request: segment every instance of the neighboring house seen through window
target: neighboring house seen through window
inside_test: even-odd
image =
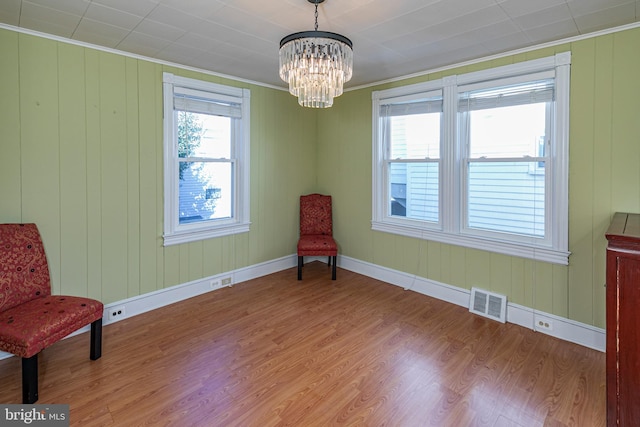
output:
[[[249,231],[249,105],[250,98],[248,89],[235,88],[177,76],[165,72],[164,77],[164,147],[165,169],[165,216],[164,237],[165,245],[174,244]]]
[[[550,57],[373,93],[374,146],[373,229],[383,231],[562,264],[568,264],[568,118],[570,53]]]

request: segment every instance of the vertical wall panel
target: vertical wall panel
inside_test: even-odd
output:
[[[490,272],[489,285],[491,286],[490,290],[500,294],[507,295],[511,295],[512,283],[511,271],[512,269],[512,257],[500,254],[492,253],[494,254],[490,254]]]
[[[441,257],[442,255],[441,247],[441,243],[438,242],[428,241],[428,247],[426,255],[427,259],[428,269],[428,274],[424,277],[429,277],[436,281],[440,282],[444,282],[441,271],[442,263]]]
[[[392,259],[394,252],[393,248],[395,247],[394,240],[394,235],[387,233],[373,233],[373,252],[371,262],[377,265],[388,267],[391,265],[390,260]],[[342,243],[346,249],[344,253],[345,255],[349,255],[348,249],[350,246],[347,241]]]
[[[465,289],[471,289],[467,281],[467,277],[468,273],[466,268],[468,260],[467,259],[467,248],[450,244],[450,255],[448,259],[448,268],[450,272],[448,284]]]
[[[234,240],[236,241],[235,250],[235,265],[234,269],[253,264],[253,263],[249,256],[250,241],[250,237],[248,233],[242,233],[234,236]],[[288,248],[280,253],[290,253],[290,249]],[[295,249],[295,241],[293,241],[293,246]],[[287,242],[291,242],[291,240],[287,238]],[[204,260],[204,264],[206,264],[207,260]]]
[[[419,240],[398,236],[395,242],[396,246],[396,252],[400,255],[396,260],[396,265],[392,268],[402,271],[420,271],[424,262],[424,258],[421,250],[422,246]]]
[[[188,281],[192,281],[204,277],[203,270],[203,241],[196,241],[188,244],[187,248],[188,258],[188,267],[189,277]]]
[[[525,258],[524,263],[524,267],[522,279],[523,283],[525,306],[530,307],[536,309],[537,307],[535,298],[536,292],[535,287],[536,273],[535,275],[536,267],[536,262]]]
[[[591,272],[593,279],[593,325],[605,325],[606,321],[604,280],[606,271],[606,249],[607,243],[605,234],[610,222],[613,207],[610,190],[612,171],[612,116],[613,96],[610,84],[613,78],[613,58],[614,34],[595,39],[594,100],[597,100],[599,112],[594,118],[593,141],[593,202],[592,208],[593,216],[593,251]]]
[[[494,286],[491,282],[491,259],[492,253],[485,251],[481,251],[467,248],[465,252],[466,265],[461,266],[465,274],[464,287],[469,289],[474,286],[491,291]]]
[[[99,59],[100,67],[100,127],[101,149],[100,156],[101,168],[102,234],[102,271],[103,297],[107,300],[120,300],[128,297],[127,280],[127,138],[126,125],[127,119],[126,96],[126,74],[124,57],[102,52]]]
[[[432,265],[430,264],[428,255],[429,253],[429,241],[420,240],[418,243],[418,248],[417,252],[418,260],[418,269],[416,270],[416,274],[421,277],[430,277],[429,269]]]
[[[271,194],[270,188],[279,188],[280,182],[276,179],[276,175],[278,167],[277,159],[282,159],[284,164],[287,159],[278,155],[276,144],[269,144],[267,139],[262,135],[258,135],[255,142],[263,147],[261,148],[258,161],[262,164],[261,175],[258,182],[258,190],[260,197],[260,205],[258,208],[259,216],[257,220],[262,224],[273,224],[280,210],[268,209],[272,202],[268,199]],[[267,226],[260,229],[262,245],[260,249],[260,253],[273,253],[274,246],[266,244],[266,242],[275,242],[279,237],[275,228]],[[223,262],[222,266],[224,269],[227,263]],[[223,253],[223,261],[225,257]]]
[[[574,45],[572,54],[570,132],[569,221],[570,226],[569,243],[571,254],[570,259],[569,312],[574,320],[591,324],[593,301],[592,287],[591,255],[593,251],[593,219],[592,215],[594,178],[593,174],[594,152],[594,116],[603,113],[594,103],[594,88],[596,84],[594,77],[594,59],[595,39],[590,39]]]
[[[637,80],[640,72],[640,61],[638,37],[640,29],[614,34],[615,43],[613,53],[613,75],[611,89],[613,93],[613,103],[611,112],[613,149],[612,154],[612,161],[615,166],[612,171],[612,201],[617,210],[627,212],[640,212],[640,146],[640,122],[639,118],[640,104],[640,85]]]
[[[221,246],[222,271],[230,271],[236,268],[235,257],[236,250],[236,246],[235,235],[225,236],[220,238],[221,242]]]
[[[178,284],[182,283],[186,283],[190,281],[189,266],[189,244],[183,244],[176,247],[179,251],[179,265],[178,270],[179,268],[178,280],[179,278]]]
[[[568,269],[566,266],[554,264],[552,267],[552,309],[551,313],[555,315],[567,318],[569,314],[568,305],[569,307],[568,276]],[[588,324],[592,322],[584,322]],[[590,306],[593,307],[593,302]]]
[[[180,246],[174,245],[163,248],[165,264],[160,264],[164,267],[162,274],[165,286],[168,287],[182,283],[180,275],[181,255]]]
[[[0,29],[0,50],[3,56],[0,62],[0,74],[3,78],[3,82],[0,86],[0,210],[0,222],[20,222],[22,218],[21,201],[21,153],[20,130],[21,121],[20,116],[20,100],[19,51],[18,34]]]
[[[211,276],[224,271],[222,268],[222,239],[209,239],[203,242],[203,257],[205,261],[203,271],[206,276]]]
[[[162,231],[158,232],[158,223],[161,227],[162,212],[157,209],[158,202],[157,198],[161,195],[162,180],[157,180],[162,171],[158,171],[158,160],[162,152],[162,109],[157,105],[157,100],[162,98],[162,84],[160,66],[140,61],[137,68],[138,72],[138,82],[139,164],[138,170],[139,194],[139,210],[138,214],[140,243],[139,265],[140,273],[140,294],[156,291],[163,282],[163,262],[157,262],[161,257],[157,254],[162,254],[161,239]]]
[[[551,264],[539,262],[533,262],[532,279],[533,287],[534,309],[549,313],[553,313],[553,267]]]
[[[165,256],[163,245],[164,215],[164,205],[163,144],[163,132],[162,128],[163,106],[162,74],[164,70],[159,66],[155,66],[155,86],[157,89],[155,92],[154,110],[156,111],[156,117],[160,120],[157,124],[156,140],[157,148],[155,152],[155,184],[155,208],[156,216],[155,229],[156,251],[156,286],[158,289],[169,286],[163,272],[166,271]]]
[[[440,259],[441,261],[441,283],[452,284],[452,271],[450,263],[451,259],[451,251],[452,245],[440,243],[441,255]]]
[[[125,66],[126,98],[126,155],[127,169],[126,178],[127,235],[127,296],[132,297],[141,294],[140,283],[140,172],[139,114],[140,109],[138,87],[138,61],[127,57]]]
[[[86,48],[85,56],[86,112],[86,175],[87,247],[87,280],[89,288],[89,296],[108,302],[103,299],[102,262],[102,200],[101,195],[102,187],[101,183],[102,167],[101,163],[100,106],[100,53]]]
[[[58,77],[57,42],[21,34],[19,38],[20,52],[20,119],[22,124],[20,138],[21,142],[22,222],[36,222],[42,235],[49,263],[52,287],[55,294],[60,292],[60,194],[59,171]]]
[[[264,252],[266,225],[265,227],[268,202],[266,198],[268,193],[269,183],[266,177],[266,155],[270,148],[268,144],[269,139],[265,134],[256,132],[258,129],[252,124],[251,131],[251,176],[250,176],[252,192],[251,197],[251,220],[252,238],[255,239],[249,250],[253,258],[259,259]],[[265,110],[267,106],[263,97],[258,96],[257,99],[253,96],[258,94],[252,92],[252,110],[255,108],[256,113],[252,112],[252,123],[261,122],[265,121],[265,117],[269,114]],[[289,128],[286,121],[280,122],[284,132],[287,132]],[[216,258],[215,263],[221,263],[221,258]],[[258,89],[257,92],[264,92],[263,89]],[[278,106],[273,104],[275,110]],[[284,211],[284,206],[280,208]]]
[[[58,51],[59,97],[60,149],[60,210],[61,292],[65,294],[86,296],[89,292],[87,278],[88,253],[87,248],[87,178],[86,107],[85,62],[84,49],[76,46],[59,44]]]
[[[262,159],[263,153],[266,149],[263,135],[259,133],[256,136],[257,128],[253,124],[264,120],[265,97],[263,88],[259,88],[252,92],[252,108],[251,145],[250,151],[251,157],[251,173],[250,180],[252,189],[250,200],[251,209],[250,216],[251,225],[250,242],[248,249],[249,255],[249,259],[259,259],[262,252],[261,245],[264,240],[256,236],[262,236],[264,232],[262,225],[264,222],[260,220],[262,218],[265,206],[263,197],[264,185],[262,177],[264,176]],[[212,267],[209,259],[207,269]],[[274,109],[278,107],[274,105]],[[271,100],[272,97],[267,97]]]
[[[281,167],[282,164],[292,165],[296,162],[293,156],[293,152],[288,145],[283,143],[273,144],[268,136],[275,133],[274,127],[279,125],[274,110],[270,111],[264,104],[259,108],[261,119],[267,125],[263,128],[264,134],[253,135],[252,142],[262,145],[265,149],[261,153],[261,160],[265,166],[261,180],[267,186],[260,192],[261,196],[267,198],[263,203],[267,205],[280,206],[280,209],[265,209],[263,216],[264,224],[278,224],[278,217],[290,217],[288,199],[289,193],[285,190],[289,183],[288,179],[290,171],[288,167]],[[272,243],[263,247],[263,253],[272,259],[278,253],[282,253],[288,242],[287,233],[280,229],[268,226],[263,229],[264,241]],[[230,239],[231,246],[224,254],[223,259],[226,266],[235,265],[235,239]],[[315,145],[315,140],[300,142],[307,144]],[[274,192],[270,191],[270,187],[282,190]]]
[[[525,287],[525,260],[522,258],[514,258],[510,261],[511,268],[509,276],[510,280],[510,291],[507,293],[509,301],[524,306],[531,307],[531,301],[526,298]]]

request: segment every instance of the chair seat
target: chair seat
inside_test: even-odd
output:
[[[297,249],[298,256],[337,256],[338,247],[332,236],[328,235],[304,235],[299,238]]]
[[[96,300],[80,297],[56,295],[49,295],[26,302],[0,313],[0,350],[8,352],[27,359],[73,332],[101,318],[103,314],[103,304]]]

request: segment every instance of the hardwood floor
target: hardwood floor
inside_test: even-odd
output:
[[[64,340],[45,350],[40,357],[40,403],[70,403],[71,426],[127,426],[150,425],[196,426],[499,426],[605,426],[605,354],[509,324],[503,324],[468,313],[466,309],[341,269],[334,283],[325,263],[306,264],[302,282],[297,281],[295,268],[213,292],[103,327],[103,357],[94,363],[89,360],[89,336],[84,334]],[[20,359],[14,357],[0,362],[0,403],[21,403]]]

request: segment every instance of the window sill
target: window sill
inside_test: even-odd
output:
[[[509,242],[496,239],[489,239],[420,228],[387,223],[376,221],[372,221],[372,230],[384,232],[460,246],[508,255],[557,264],[568,265],[570,252],[539,246],[513,242]]]
[[[248,232],[250,231],[250,222],[237,224],[201,230],[193,230],[177,232],[163,235],[164,241],[164,246],[168,246],[219,237]]]

